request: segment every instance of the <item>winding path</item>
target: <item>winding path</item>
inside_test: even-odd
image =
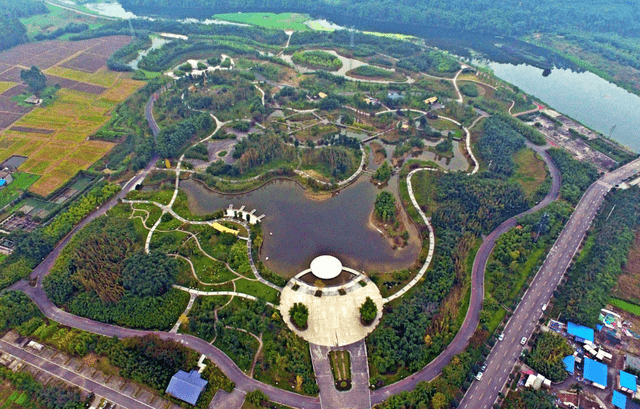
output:
[[[132,330],[98,322],[70,314],[56,307],[48,298],[41,285],[41,279],[50,271],[62,250],[76,233],[90,222],[103,215],[138,184],[142,181],[155,164],[157,157],[153,157],[144,170],[127,182],[120,193],[82,221],[58,244],[54,250],[32,273],[32,277],[38,279],[35,287],[30,287],[26,281],[20,281],[9,288],[24,291],[38,306],[47,317],[64,325],[106,336],[124,338],[154,334],[164,339],[171,339],[207,356],[233,381],[241,392],[246,392],[256,389],[262,389],[272,401],[292,407],[315,409],[321,409],[319,398],[307,397],[271,386],[250,378],[222,351],[205,341],[189,335],[167,332]],[[479,316],[484,296],[484,272],[487,260],[498,238],[517,224],[518,218],[541,209],[559,197],[560,177],[558,169],[543,148],[528,145],[541,155],[548,167],[552,177],[552,186],[546,197],[538,204],[531,209],[504,222],[492,232],[483,242],[474,261],[472,275],[471,300],[464,322],[454,339],[436,359],[414,375],[371,393],[372,404],[379,403],[398,392],[413,390],[419,381],[435,379],[452,357],[465,349],[479,321]],[[159,94],[153,94],[150,99],[145,111],[150,126],[155,137],[159,130],[152,113],[153,103]],[[474,168],[471,173],[477,173],[478,164],[469,148],[469,132],[466,127],[468,152],[474,161]],[[169,206],[160,207],[165,211],[180,219]],[[429,225],[428,220],[417,205],[421,218]],[[430,247],[435,241],[430,228]],[[408,177],[409,187],[411,178],[418,170],[414,170]],[[180,171],[180,164],[176,170],[178,180]],[[417,203],[412,194],[412,202],[415,207]],[[423,270],[428,268],[428,261]]]
[[[525,215],[535,212],[545,207],[558,198],[561,182],[559,170],[544,148],[527,143],[529,147],[538,152],[547,165],[552,177],[552,185],[546,197],[534,207],[505,221],[490,233],[485,239],[479,249],[475,258],[472,271],[471,296],[469,307],[463,323],[453,340],[441,354],[424,368],[413,375],[396,383],[372,392],[372,404],[380,403],[391,396],[401,392],[413,390],[420,381],[429,381],[437,377],[454,356],[464,351],[467,345],[479,323],[479,314],[482,308],[484,297],[484,276],[486,264],[498,238],[517,225],[518,220]]]

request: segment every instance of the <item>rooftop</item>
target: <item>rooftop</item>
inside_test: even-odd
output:
[[[612,402],[614,406],[618,408],[624,409],[626,408],[627,398],[625,395],[617,391],[614,391],[613,394]]]
[[[567,326],[567,331],[569,334],[584,340],[587,340],[594,343],[594,329],[590,328],[577,324],[568,321]]]
[[[629,390],[633,391],[637,391],[637,377],[631,374],[624,371],[620,371],[620,386]]]
[[[200,395],[206,386],[208,382],[202,379],[200,375],[197,371],[193,370],[189,373],[182,371],[180,371],[173,376],[166,390],[166,393],[195,406]]]
[[[607,367],[606,365],[585,357],[584,362],[584,378],[596,384],[606,387],[607,385]]]
[[[319,278],[327,280],[333,279],[339,276],[342,270],[342,264],[339,259],[333,256],[327,255],[324,255],[317,257],[312,261],[310,265],[312,274]]]
[[[571,355],[567,356],[563,360],[565,367],[565,368],[570,374],[574,374],[575,366],[575,356]]]

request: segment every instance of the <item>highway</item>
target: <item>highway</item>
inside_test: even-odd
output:
[[[505,328],[503,341],[496,344],[486,361],[487,367],[481,380],[473,382],[458,408],[479,409],[487,409],[492,407],[508,377],[523,348],[519,341],[524,337],[529,338],[542,314],[541,307],[550,300],[553,293],[572,261],[580,246],[583,239],[606,195],[612,187],[640,171],[640,158],[604,176],[589,187],[581,199],[563,230],[554,244],[541,268]]]

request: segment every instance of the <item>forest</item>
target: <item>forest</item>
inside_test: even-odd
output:
[[[55,244],[67,234],[83,218],[98,206],[104,203],[120,190],[119,185],[101,182],[78,199],[66,209],[53,218],[47,226],[38,228],[30,233],[19,231],[14,232],[8,237],[15,243],[15,249],[12,254],[0,261],[0,290],[19,280],[27,277],[36,266],[46,258],[53,249]]]
[[[553,311],[562,312],[563,319],[579,323],[593,328],[598,322],[599,312],[609,301],[611,289],[617,284],[617,278],[622,272],[630,246],[633,242],[635,233],[640,227],[640,189],[635,187],[627,190],[616,190],[609,193],[604,204],[597,215],[592,228],[588,233],[589,239],[578,259],[568,271],[568,281],[555,293],[557,301]]]
[[[172,327],[183,310],[189,297],[187,294],[171,288],[178,273],[178,263],[163,254],[158,253],[142,254],[142,241],[135,230],[133,221],[117,217],[103,216],[89,224],[79,232],[62,252],[51,272],[43,281],[43,285],[50,299],[58,305],[66,307],[71,313],[100,321],[134,328],[151,329],[167,329]]]
[[[599,176],[596,168],[589,163],[577,160],[567,151],[557,148],[550,148],[548,153],[560,171],[562,179],[562,184],[560,192],[562,198],[575,206],[589,186],[598,179]]]
[[[508,0],[474,0],[470,1],[458,0],[443,2],[436,0],[422,0],[418,2],[403,3],[387,0],[382,1],[366,0],[341,0],[334,2],[325,2],[290,0],[188,0],[181,2],[179,9],[171,0],[121,0],[122,6],[133,11],[155,10],[155,14],[201,16],[203,12],[215,13],[241,11],[302,12],[331,19],[340,24],[362,20],[367,22],[392,23],[398,25],[441,27],[494,34],[518,36],[534,32],[564,33],[571,31],[614,33],[628,37],[640,37],[640,13],[636,2],[603,2],[596,0],[551,0],[543,3],[533,0],[525,0],[516,3]]]

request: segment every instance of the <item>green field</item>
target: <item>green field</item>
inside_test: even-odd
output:
[[[269,13],[228,13],[226,14],[216,14],[214,17],[218,19],[232,22],[248,24],[264,27],[272,28],[276,28],[284,30],[290,30],[303,31],[310,30],[310,27],[303,23],[311,19],[307,15],[295,13],[283,13],[279,14]]]
[[[628,302],[620,299],[614,298],[613,298],[608,302],[612,305],[637,316],[640,316],[640,306]]]
[[[13,182],[6,187],[0,191],[0,209],[10,203],[21,195],[23,191],[27,189],[34,183],[38,180],[40,176],[32,174],[20,172],[16,172],[12,174]]]
[[[17,409],[25,407],[30,403],[30,401],[26,393],[22,392],[16,391],[8,384],[4,384],[0,383],[0,409]]]

